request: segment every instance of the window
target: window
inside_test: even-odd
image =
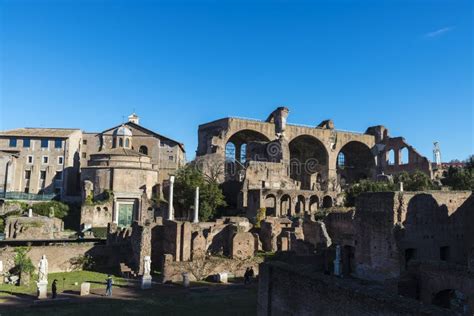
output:
[[[409,148],[405,147],[400,150],[400,164],[408,164],[409,160],[409,154],[408,149]]]
[[[169,160],[172,161],[174,160],[174,156],[169,156]]]
[[[55,148],[58,149],[62,148],[62,140],[60,139],[55,139],[54,144]]]
[[[82,158],[86,158],[87,156],[86,152],[82,152]]]
[[[31,144],[30,145],[31,141],[29,138],[24,138],[23,141],[23,147],[25,148],[29,148]]]
[[[235,144],[231,143],[233,142],[227,142],[225,150],[226,160],[230,161],[234,161],[235,159],[235,153],[236,151]]]
[[[58,159],[58,164],[61,165],[64,163],[64,157],[63,156],[59,156]]]
[[[394,165],[395,163],[395,152],[392,148],[388,153],[387,159],[387,163],[390,165]]]
[[[125,140],[125,147],[128,148],[130,147],[130,141],[127,137]]]
[[[241,163],[245,163],[246,162],[247,154],[247,144],[242,144],[240,151],[240,161]]]
[[[49,160],[49,157],[47,156],[43,156],[42,159],[42,163],[44,164],[48,164]]]
[[[82,145],[87,145],[87,140],[84,139],[82,143],[84,144]]]
[[[440,260],[443,261],[449,261],[450,253],[450,247],[448,246],[443,246],[445,247],[440,247]]]
[[[123,147],[123,139],[121,138],[119,138],[119,147]]]
[[[49,144],[49,143],[48,139],[41,139],[41,148],[48,148]]]
[[[46,172],[45,170],[41,170],[40,173],[40,180],[45,180],[46,178]]]
[[[139,152],[143,154],[148,155],[148,148],[145,146],[143,145],[139,147]]]
[[[15,138],[10,138],[9,141],[9,147],[16,147],[17,145],[17,139]]]
[[[34,156],[30,155],[28,156],[27,157],[27,163],[29,164],[33,164],[33,157]]]
[[[29,180],[31,177],[31,170],[25,170],[25,174],[24,177],[25,175],[25,180]]]
[[[340,152],[337,158],[337,163],[338,167],[342,167],[341,168],[345,166],[345,157],[344,153]]]

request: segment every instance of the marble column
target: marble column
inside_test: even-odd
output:
[[[174,220],[174,212],[173,203],[174,185],[175,178],[174,176],[170,176],[169,183],[170,181],[169,194],[169,201],[168,216],[168,220]]]
[[[194,218],[193,222],[196,223],[200,222],[199,221],[199,217],[198,219],[199,213],[199,187],[196,187],[195,196],[194,213]]]

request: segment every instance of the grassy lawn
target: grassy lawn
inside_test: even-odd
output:
[[[75,271],[77,272],[59,273],[52,273],[48,275],[49,287],[49,292],[51,288],[51,284],[54,279],[58,279],[58,292],[69,291],[80,291],[80,286],[82,282],[91,282],[91,288],[105,288],[105,279],[107,278],[107,274],[88,271]],[[14,294],[36,294],[36,282],[33,278],[30,282],[29,286],[15,286],[4,284],[0,284],[0,296],[9,296],[11,291]],[[127,282],[121,278],[114,276],[114,285],[119,286],[126,285]]]
[[[191,287],[205,287],[205,290],[192,290],[174,287],[155,286],[152,290],[142,291],[132,287],[122,288],[123,293],[121,297],[106,298],[93,295],[72,301],[46,306],[17,306],[2,311],[1,302],[6,296],[0,297],[0,315],[77,315],[108,315],[112,313],[116,315],[155,315],[159,314],[164,315],[256,315],[257,293],[256,287],[228,286],[217,285],[213,283],[201,282],[192,282]],[[64,289],[68,291],[79,291],[81,282],[92,281],[91,287],[104,289],[105,274],[93,272],[82,271],[76,272],[50,274],[48,278],[50,282],[56,278],[59,286],[58,292],[63,292],[62,279],[66,278]],[[28,287],[13,287],[13,292],[19,294],[36,294],[35,282]],[[126,281],[117,277],[113,277],[116,286],[126,285]],[[10,291],[10,285],[0,285],[0,292],[5,291]],[[3,296],[10,294],[3,292]],[[74,285],[76,281],[78,285]]]

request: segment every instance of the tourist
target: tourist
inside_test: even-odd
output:
[[[247,267],[244,275],[244,283],[245,285],[250,283],[250,269],[251,268]]]
[[[249,283],[253,281],[252,280],[255,274],[253,268],[254,267],[250,267],[249,274]]]
[[[55,299],[57,296],[57,279],[54,279],[53,283],[52,284],[52,299]]]
[[[108,275],[107,279],[106,280],[106,296],[112,296],[112,290],[113,280],[111,275]]]

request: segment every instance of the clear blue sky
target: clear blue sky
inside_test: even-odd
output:
[[[290,108],[289,122],[315,125],[324,119],[333,118],[336,128],[363,132],[368,126],[382,124],[389,128],[392,136],[403,136],[424,155],[432,159],[432,141],[440,141],[443,160],[462,159],[473,153],[473,1],[300,1],[259,2],[255,1],[166,1],[0,1],[1,53],[0,130],[26,126],[77,127],[89,131],[100,131],[117,124],[135,109],[145,127],[185,143],[189,159],[193,158],[197,143],[197,128],[199,124],[227,116],[238,116],[264,119],[276,106],[285,105]]]

